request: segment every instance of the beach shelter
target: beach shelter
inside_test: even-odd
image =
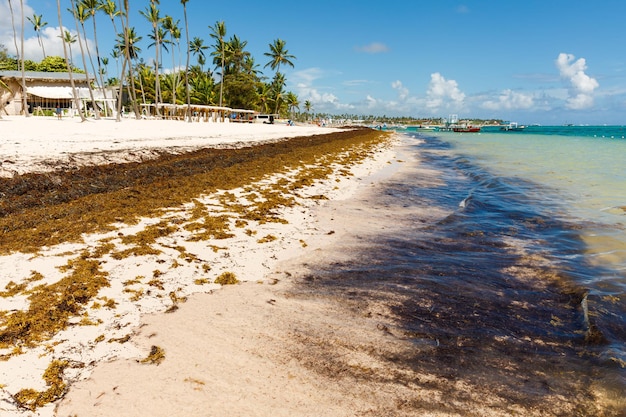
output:
[[[0,79],[9,86],[10,91],[1,91],[0,99],[5,103],[4,113],[10,115],[17,115],[22,114],[22,98],[25,93],[28,110],[31,114],[42,115],[54,113],[57,108],[61,108],[66,115],[74,115],[80,110],[91,107],[91,99],[88,86],[89,81],[85,74],[77,73],[73,74],[74,81],[81,108],[77,109],[73,99],[73,92],[68,72],[43,72],[29,71],[25,72],[25,92],[22,88],[22,75],[20,71],[0,71]],[[94,98],[99,111],[105,114],[114,115],[117,94],[115,90],[94,89]]]

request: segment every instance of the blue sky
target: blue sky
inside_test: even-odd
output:
[[[303,104],[306,99],[313,103],[313,111],[340,114],[435,117],[457,114],[461,117],[497,118],[525,123],[555,124],[570,123],[597,124],[626,124],[626,34],[624,27],[626,0],[469,0],[465,1],[429,0],[370,2],[320,0],[309,2],[275,0],[268,2],[242,0],[224,3],[202,0],[189,0],[187,5],[191,37],[200,37],[209,45],[213,44],[208,27],[218,21],[226,22],[227,37],[234,35],[247,42],[247,48],[267,77],[273,76],[264,54],[275,38],[284,39],[288,52],[296,56],[294,68],[280,67],[287,77],[287,89],[296,93]],[[41,13],[47,22],[45,43],[46,53],[62,55],[55,0],[23,0],[27,17]],[[148,6],[149,0],[131,0],[131,23],[144,38],[140,45],[147,61],[155,55],[147,36],[151,27],[137,11]],[[14,51],[8,0],[0,0],[0,43]],[[97,20],[100,52],[109,56],[114,38],[110,20],[103,13]],[[30,23],[26,21],[26,58],[41,60],[42,53]],[[182,7],[179,0],[161,0],[161,12],[183,22]],[[64,25],[75,31],[69,15],[64,13]],[[170,56],[163,59],[164,69],[172,68]],[[62,8],[69,8],[70,0],[61,0]],[[13,7],[19,12],[19,0],[12,0]],[[111,58],[110,72],[117,71]]]

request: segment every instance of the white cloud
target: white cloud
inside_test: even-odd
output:
[[[401,81],[397,80],[391,84],[392,88],[396,90],[398,93],[399,99],[402,101],[406,101],[409,97],[409,90],[405,87],[403,85]]]
[[[426,105],[430,110],[451,109],[456,110],[463,106],[465,95],[458,87],[456,80],[447,80],[439,73],[433,73],[428,87]]]
[[[291,78],[297,83],[300,83],[308,85],[312,83],[316,80],[323,77],[324,75],[323,71],[320,68],[314,67],[310,68],[296,71],[291,74]]]
[[[24,57],[28,60],[32,60],[37,62],[43,60],[43,51],[36,34],[33,34],[32,24],[27,18],[37,14],[37,11],[28,5],[29,0],[23,0],[24,6],[24,16],[25,32],[32,34],[24,39]],[[47,56],[63,56],[63,45],[60,36],[62,32],[56,19],[52,19],[47,25],[42,28],[40,35]],[[8,0],[0,0],[0,44],[5,46],[10,54],[16,56],[17,54],[14,40],[13,25]],[[20,1],[11,1],[13,10],[16,35],[18,38],[18,49],[22,47],[19,38],[21,35],[21,20]],[[82,68],[82,60],[78,43],[72,45],[72,52],[74,65]],[[85,53],[87,46],[93,55],[95,54],[95,45],[92,39],[88,39],[86,46],[84,43]],[[77,36],[77,31],[66,26],[72,35]],[[44,18],[44,22],[48,20]]]
[[[488,100],[483,103],[481,107],[491,110],[500,110],[507,109],[505,110],[518,109],[528,109],[534,106],[534,101],[532,95],[521,93],[508,89],[503,91],[497,98],[496,100]]]
[[[321,71],[317,68],[313,68],[306,70],[298,71],[294,78],[299,79],[295,86],[295,92],[299,96],[301,104],[308,100],[312,103],[314,112],[325,112],[332,113],[338,111],[342,112],[347,111],[352,107],[348,104],[341,103],[337,96],[328,92],[322,92],[317,88],[312,86],[313,82],[322,76]]]
[[[584,109],[593,106],[593,94],[595,89],[599,87],[597,80],[584,73],[587,68],[585,59],[583,57],[576,60],[573,54],[560,53],[556,61],[556,65],[560,72],[561,77],[569,82],[570,86],[570,91],[566,106],[570,109]]]
[[[384,44],[379,42],[375,42],[364,46],[354,48],[358,51],[371,54],[384,53],[389,51],[389,48]]]
[[[19,1],[12,1],[11,4],[13,12],[13,22],[11,16],[11,9],[9,6],[8,0],[0,0],[0,43],[6,47],[10,54],[17,55],[16,52],[14,39],[13,24],[15,25],[15,33],[18,38],[18,49],[20,46],[20,42],[19,38],[21,34],[21,6]],[[25,18],[33,15],[33,10],[27,3],[27,1],[23,1],[24,7],[25,25],[31,25]],[[26,44],[24,50],[28,50]]]

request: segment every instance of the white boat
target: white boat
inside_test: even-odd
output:
[[[522,131],[524,130],[526,126],[522,125],[518,125],[518,123],[516,122],[509,122],[508,124],[500,127],[500,130],[505,131]]]

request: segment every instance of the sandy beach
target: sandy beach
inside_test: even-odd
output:
[[[328,306],[308,307],[286,295],[298,268],[282,269],[279,265],[333,244],[349,224],[334,221],[324,207],[340,204],[398,168],[393,147],[385,145],[351,169],[351,176],[336,172],[297,193],[297,204],[282,209],[283,222],[258,223],[225,239],[194,241],[184,229],[159,239],[157,254],[118,257],[107,255],[98,258],[95,276],[105,276],[108,282],[77,316],[69,317],[68,326],[38,343],[2,348],[0,409],[2,416],[197,415],[212,406],[211,415],[310,415],[322,401],[329,404],[326,415],[342,415],[353,408],[352,399],[323,390],[316,394],[315,384],[324,384],[293,358],[289,359],[289,328],[302,320],[310,323],[309,317],[326,318]],[[294,137],[318,135],[340,130],[311,126],[208,124],[161,121],[88,121],[6,117],[1,122],[0,158],[3,177],[99,164],[144,161],[167,153],[180,154],[207,147],[240,147]],[[78,258],[112,243],[123,250],[123,237],[137,235],[162,221],[179,222],[194,208],[194,204],[172,208],[157,218],[144,218],[136,224],[116,224],[112,231],[82,236],[82,241],[44,247],[35,253],[11,252],[0,256],[0,289],[4,289],[0,303],[5,318],[18,311],[26,311],[36,284],[51,286],[63,280]],[[195,205],[219,212],[220,194],[238,195],[243,190],[222,190],[216,194],[198,196]],[[234,274],[239,284],[223,286],[215,282],[222,275]],[[282,177],[278,176],[249,185],[258,190]],[[298,310],[307,314],[289,324],[290,319]],[[155,360],[155,352],[164,354],[162,362]],[[63,400],[43,401],[49,395]],[[173,390],[163,394],[163,383]],[[122,368],[133,374],[122,376]],[[323,195],[325,200],[308,197]]]
[[[203,124],[166,121],[93,121],[9,118],[2,119],[0,213],[0,413],[3,417],[170,416],[503,416],[620,415],[624,398],[587,378],[587,362],[568,364],[569,356],[533,356],[532,350],[492,349],[466,349],[467,339],[438,339],[437,326],[458,326],[472,319],[473,304],[457,305],[453,294],[428,295],[428,282],[414,287],[424,295],[413,299],[382,275],[373,287],[341,274],[341,268],[357,269],[363,255],[368,269],[377,262],[385,275],[389,260],[367,257],[380,236],[421,238],[405,226],[408,218],[427,225],[440,223],[451,211],[416,196],[418,204],[405,204],[408,177],[420,191],[444,186],[440,171],[428,167],[414,146],[420,139],[394,133],[309,126]],[[426,333],[410,332],[397,314],[405,304],[426,309],[449,306],[461,320],[423,313],[410,317],[427,323]],[[430,241],[415,250],[427,252]]]
[[[0,121],[0,176],[9,176],[26,172],[51,170],[60,164],[104,164],[113,162],[134,161],[155,156],[159,151],[166,149],[170,152],[186,152],[207,146],[233,147],[292,137],[320,134],[333,129],[322,129],[314,125],[304,126],[288,126],[284,124],[213,123],[196,122],[190,123],[168,120],[159,120],[157,125],[150,120],[124,119],[120,122],[110,119],[95,120],[91,119],[81,123],[79,118],[65,118],[61,120],[42,117],[28,117],[4,116]]]

